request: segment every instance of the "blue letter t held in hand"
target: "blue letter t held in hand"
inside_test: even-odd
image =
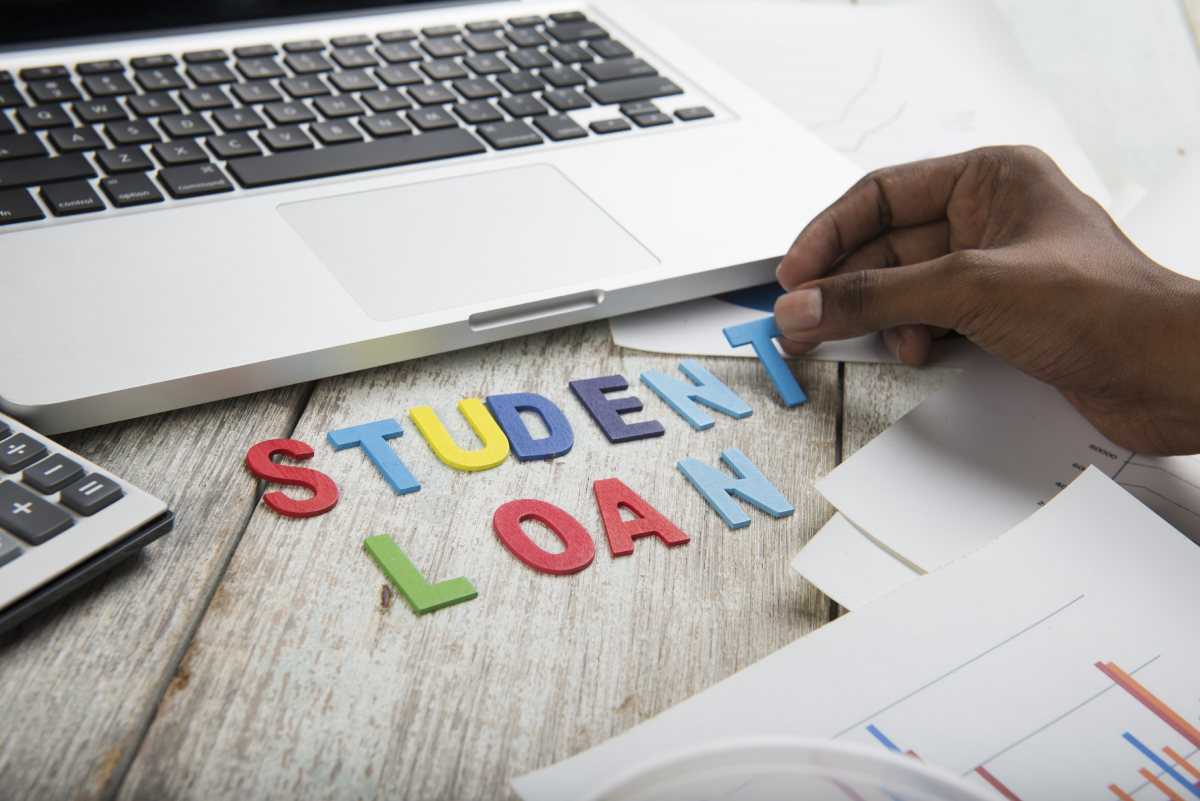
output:
[[[328,432],[327,439],[337,451],[357,446],[361,447],[383,476],[398,494],[406,494],[420,490],[420,484],[391,447],[386,440],[404,435],[400,424],[394,419],[388,419]]]
[[[737,347],[749,344],[753,346],[754,350],[780,394],[786,407],[793,407],[807,402],[805,394],[775,346],[773,339],[782,335],[771,316],[759,320],[722,329],[731,347]]]
[[[733,448],[722,451],[721,457],[740,478],[735,479],[718,469],[694,459],[686,459],[678,462],[677,466],[731,528],[737,529],[749,525],[751,519],[730,496],[735,494],[777,518],[794,514],[794,508],[751,462],[740,449]]]

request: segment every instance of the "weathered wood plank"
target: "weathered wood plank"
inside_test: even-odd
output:
[[[938,367],[912,367],[890,364],[859,364],[847,363],[845,367],[843,405],[843,438],[842,457],[845,461],[926,398],[944,386],[962,371],[958,368]]]
[[[615,351],[604,325],[595,323],[322,381],[296,433],[318,451],[313,465],[331,474],[342,489],[341,503],[329,514],[308,520],[285,519],[259,507],[120,793],[122,798],[297,797],[496,798],[510,795],[506,780],[594,745],[700,691],[826,622],[828,600],[790,570],[788,560],[832,513],[811,484],[833,466],[838,375],[834,364],[796,363],[795,370],[811,401],[799,409],[784,409],[757,360],[703,359],[702,363],[755,408],[752,416],[738,421],[715,412],[716,428],[697,433],[636,378],[646,368],[677,375],[678,357]],[[488,472],[459,472],[440,464],[410,422],[408,408],[429,404],[465,448],[479,445],[453,405],[462,398],[526,391],[545,395],[561,406],[576,431],[574,451],[552,462],[508,462]],[[520,497],[551,501],[577,517],[597,541],[592,567],[568,577],[537,574],[505,550],[491,530],[491,514],[500,504]],[[750,527],[730,532],[674,466],[688,455],[715,464],[726,447],[740,447],[796,506],[796,515],[778,521],[752,508]],[[692,536],[691,543],[669,549],[654,538],[636,540],[635,554],[617,560],[609,556],[590,482],[618,476]],[[660,438],[610,446],[567,388],[568,380],[623,373],[647,407],[638,419],[659,419],[668,431]],[[365,537],[390,533],[431,582],[466,575],[479,591],[478,599],[417,618],[363,550]],[[393,445],[424,486],[415,494],[397,497],[359,450],[336,452],[324,441],[326,431],[391,417],[400,421],[407,433]],[[551,536],[529,525],[530,535],[548,548]]]
[[[166,501],[177,514],[175,530],[126,562],[0,638],[0,793],[6,798],[37,799],[93,798],[100,796],[133,757],[152,713],[254,508],[256,483],[239,465],[247,449],[259,440],[287,435],[298,418],[310,387],[298,386],[63,435],[59,442]]]

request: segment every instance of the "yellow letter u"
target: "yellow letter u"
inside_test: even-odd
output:
[[[458,408],[484,444],[482,449],[467,452],[456,445],[434,411],[429,406],[410,409],[409,414],[414,423],[440,460],[451,467],[462,470],[475,471],[493,468],[504,462],[509,452],[509,443],[506,436],[479,399],[470,398],[458,402]]]

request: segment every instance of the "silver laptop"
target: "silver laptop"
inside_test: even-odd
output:
[[[4,0],[0,41],[0,409],[49,434],[299,382],[763,283],[801,226],[855,181],[859,170],[630,5],[616,2],[372,3],[319,0],[219,3],[128,2],[106,6],[70,0]]]

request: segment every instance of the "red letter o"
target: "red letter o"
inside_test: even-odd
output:
[[[493,520],[494,529],[501,542],[522,562],[540,572],[560,575],[582,571],[592,563],[595,553],[595,546],[590,534],[575,518],[557,506],[538,500],[514,500],[496,509]],[[521,521],[535,519],[548,526],[567,548],[563,553],[551,554],[532,542],[521,527]]]

